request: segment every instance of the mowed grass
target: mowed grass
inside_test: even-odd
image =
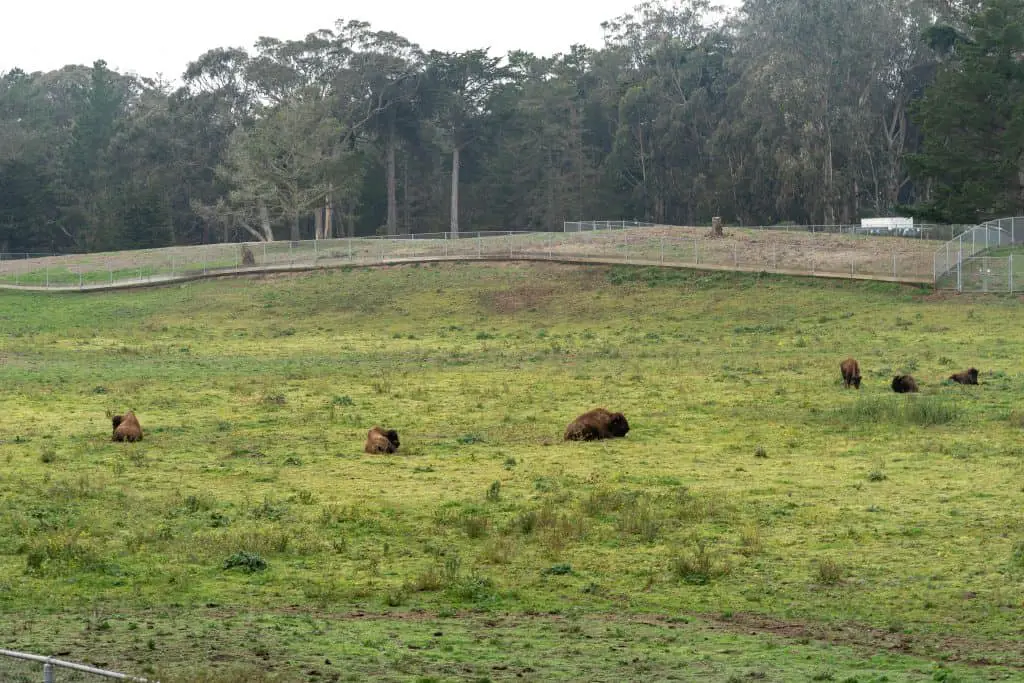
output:
[[[228,280],[106,294],[0,294],[0,644],[178,681],[439,680],[974,681],[1023,677],[1024,504],[1024,318],[1017,298],[944,297],[897,285],[618,267],[444,264]],[[633,429],[625,439],[583,444],[561,442],[564,426],[581,411],[601,405],[625,412]],[[136,411],[146,435],[139,444],[112,444],[108,412]],[[398,429],[402,448],[392,457],[362,454],[366,430],[375,424]],[[838,362],[855,355],[864,377],[861,392],[842,388]],[[913,373],[922,394],[900,397],[888,388],[893,373]],[[981,386],[948,385],[943,378],[970,365],[981,370]]]

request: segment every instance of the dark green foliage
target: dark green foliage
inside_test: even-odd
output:
[[[1021,0],[986,2],[974,16],[930,4],[840,0],[747,1],[725,29],[706,25],[707,0],[691,0],[678,5],[649,4],[606,22],[607,43],[599,50],[576,45],[555,56],[424,50],[402,37],[353,20],[295,41],[262,37],[251,50],[214,47],[186,68],[181,89],[112,70],[103,62],[32,75],[16,69],[0,76],[0,252],[82,251],[246,240],[437,231],[448,229],[557,229],[563,220],[600,217],[702,225],[718,214],[727,224],[844,223],[902,208],[928,218],[965,221],[1018,209],[1017,157],[1021,147],[1020,94]],[[622,276],[656,287],[675,283],[670,276],[642,273]],[[328,231],[319,225],[328,197],[334,213]],[[453,161],[459,192],[456,215],[451,202]]]

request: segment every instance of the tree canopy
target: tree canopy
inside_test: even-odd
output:
[[[598,50],[575,44],[558,55],[427,50],[394,33],[349,20],[297,39],[262,37],[251,48],[213,47],[189,64],[179,86],[111,70],[102,60],[45,73],[15,69],[0,75],[0,251],[83,251],[228,241],[495,229],[556,229],[563,220],[631,218],[678,224],[708,223],[713,215],[735,224],[840,223],[899,212],[937,221],[971,222],[1024,210],[1024,0],[749,0],[722,17],[707,0],[649,2],[605,23],[606,43]]]

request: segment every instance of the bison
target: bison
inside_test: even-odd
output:
[[[597,408],[581,415],[568,425],[565,431],[564,440],[569,441],[586,441],[626,436],[630,428],[627,420],[623,413],[619,412],[613,413],[603,408]]]
[[[241,250],[242,266],[255,266],[255,260],[254,255],[251,249],[247,245],[243,245]]]
[[[849,388],[851,385],[857,389],[860,389],[861,377],[857,361],[854,358],[850,357],[840,363],[841,371],[845,387]]]
[[[974,385],[978,385],[978,370],[972,367],[965,371],[956,373],[950,376],[949,379],[960,384]]]
[[[375,426],[368,431],[367,438],[364,448],[364,452],[373,454],[388,453],[388,454],[396,452],[400,445],[397,431],[393,429],[385,430],[377,426]]]
[[[896,375],[892,381],[892,388],[895,393],[914,393],[918,392],[918,387],[913,377],[909,375]]]
[[[116,442],[132,442],[141,441],[143,437],[143,433],[139,422],[133,412],[129,410],[123,415],[115,415],[111,417],[112,421],[113,431],[112,440]]]

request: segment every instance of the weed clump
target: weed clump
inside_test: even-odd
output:
[[[268,567],[267,563],[259,554],[246,551],[241,551],[233,554],[226,559],[222,567],[224,571],[237,568],[249,573],[253,573],[266,570]]]
[[[817,578],[819,583],[826,585],[834,585],[840,582],[845,572],[843,568],[838,562],[831,558],[823,558],[818,562],[817,569]]]
[[[676,578],[687,583],[695,585],[705,585],[717,578],[728,574],[730,570],[728,563],[710,550],[708,540],[700,538],[691,540],[692,549],[677,554],[671,561],[670,568]]]

